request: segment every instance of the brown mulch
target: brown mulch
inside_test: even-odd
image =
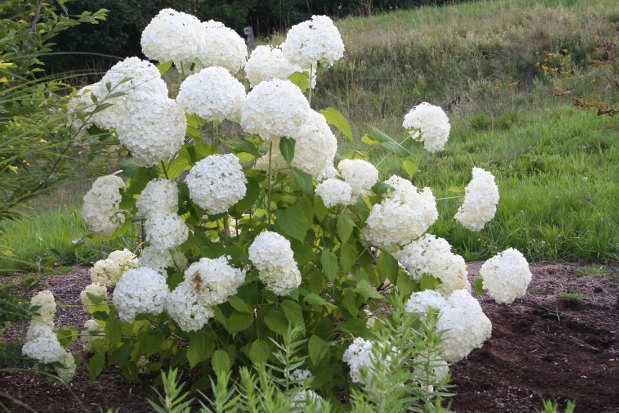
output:
[[[562,404],[569,399],[575,401],[577,413],[619,413],[619,271],[609,269],[590,276],[583,265],[541,263],[530,266],[534,275],[528,294],[511,305],[499,305],[486,296],[480,297],[481,304],[493,324],[492,338],[468,357],[451,368],[456,395],[451,406],[457,413],[516,413],[535,412],[541,408],[543,399],[557,400]],[[145,400],[157,398],[149,384],[128,383],[115,371],[107,370],[95,381],[89,380],[83,362],[70,385],[74,395],[62,385],[31,373],[0,373],[0,392],[26,403],[41,413],[97,412],[111,407],[120,408],[120,413],[133,413],[150,411]],[[50,288],[58,301],[68,306],[58,308],[56,325],[80,326],[88,317],[80,308],[79,292],[89,283],[87,270],[78,269],[69,273],[45,277],[37,290]],[[25,325],[5,330],[4,341],[19,343],[24,333]],[[11,412],[28,412],[25,408],[17,407],[0,396],[0,403],[9,406]],[[479,271],[480,263],[472,263],[468,266],[474,275]],[[77,343],[71,350],[78,353],[81,347]]]

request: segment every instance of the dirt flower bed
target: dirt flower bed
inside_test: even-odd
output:
[[[493,323],[492,338],[466,359],[451,367],[456,394],[451,407],[457,412],[511,413],[533,412],[540,408],[542,399],[553,399],[558,401],[575,400],[577,412],[587,413],[591,412],[602,413],[619,412],[619,330],[619,271],[609,267],[541,263],[531,265],[533,280],[525,297],[508,306],[497,304],[487,296],[479,297],[482,307]],[[0,391],[31,406],[37,412],[96,412],[115,406],[123,413],[148,411],[147,398],[157,398],[147,379],[142,383],[127,383],[116,371],[106,371],[95,381],[90,381],[82,363],[70,386],[71,392],[64,386],[32,373],[16,372],[0,373]],[[50,289],[60,304],[56,320],[56,326],[81,326],[88,317],[81,309],[79,293],[90,282],[87,270],[79,269],[67,274],[54,275],[44,278],[39,289]],[[3,340],[20,343],[27,325],[20,325],[5,330]],[[1,397],[0,402],[13,412],[32,412]],[[469,263],[469,270],[476,275],[481,263]],[[81,347],[77,343],[71,350],[79,352]]]

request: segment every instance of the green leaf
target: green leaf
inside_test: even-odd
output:
[[[307,173],[296,168],[292,168],[292,173],[295,180],[303,192],[309,195],[313,195],[313,189],[312,176]]]
[[[342,307],[348,311],[353,317],[356,316],[359,310],[359,306],[357,302],[357,294],[350,288],[343,289],[344,290],[341,302]]]
[[[392,152],[400,156],[405,157],[411,154],[409,150],[404,147],[398,142],[393,138],[381,131],[376,128],[367,135],[374,140],[380,142],[380,146],[391,152]]]
[[[251,361],[255,364],[259,364],[267,362],[272,352],[271,347],[266,341],[260,339],[256,339],[250,346],[249,350],[248,355]]]
[[[282,336],[285,336],[288,330],[288,322],[286,317],[281,311],[270,309],[264,316],[264,321],[268,328],[274,332]]]
[[[169,71],[173,64],[172,60],[167,62],[161,63],[157,65],[157,67],[159,71],[162,76],[168,71]]]
[[[402,273],[399,273],[397,282],[397,286],[400,294],[404,296],[408,296],[414,291],[416,286],[416,282],[407,275]]]
[[[244,198],[234,205],[233,210],[237,213],[236,216],[241,217],[248,209],[249,211],[258,198],[260,193],[260,189],[259,182],[254,178],[248,178],[248,181],[246,185],[246,193]]]
[[[107,339],[111,346],[116,346],[121,344],[122,328],[120,320],[114,318],[110,318],[105,325],[105,335]]]
[[[377,261],[377,267],[379,274],[380,280],[383,281],[388,278],[393,283],[397,282],[397,278],[399,267],[397,260],[393,256],[388,253],[381,251]]]
[[[351,127],[348,121],[341,112],[336,109],[332,107],[327,107],[319,112],[324,115],[328,123],[335,127],[347,137],[351,140],[353,140],[353,135]]]
[[[141,336],[141,342],[144,356],[148,357],[160,351],[163,343],[166,339],[166,335],[161,331],[149,331]]]
[[[187,359],[191,368],[192,368],[201,362],[208,359],[214,349],[214,344],[213,340],[209,338],[207,333],[203,331],[191,334],[189,345],[186,354]]]
[[[245,330],[251,326],[253,322],[253,318],[251,314],[243,313],[234,311],[228,319],[226,324],[226,328],[231,335],[235,335],[239,332]]]
[[[360,295],[367,299],[369,298],[380,299],[384,298],[368,281],[364,280],[360,280],[357,285],[355,289]]]
[[[334,304],[330,303],[326,300],[317,294],[313,293],[310,293],[305,296],[304,301],[310,305],[314,305],[323,306],[332,309],[337,307]]]
[[[312,249],[312,246],[307,243],[292,239],[291,244],[294,253],[294,257],[298,264],[303,265],[309,262],[314,259],[314,253]]]
[[[243,299],[238,296],[233,296],[228,299],[228,301],[233,308],[238,311],[244,313],[252,313],[253,311],[252,307],[246,303]]]
[[[281,303],[281,307],[283,311],[291,326],[296,327],[300,327],[305,332],[305,323],[303,315],[302,307],[296,302],[288,299]]]
[[[283,157],[289,165],[291,163],[294,157],[295,148],[296,140],[286,137],[282,137],[280,140],[279,147],[281,153]]]
[[[211,364],[213,369],[217,374],[222,373],[227,373],[230,369],[232,364],[229,356],[226,351],[222,350],[216,350],[211,359]]]
[[[310,227],[311,223],[308,219],[307,215],[301,206],[297,204],[285,209],[280,209],[276,211],[277,219],[277,226],[286,234],[300,241],[303,241],[307,232]]]
[[[416,166],[414,162],[409,159],[405,159],[403,160],[402,161],[402,168],[406,173],[407,174],[409,179],[413,179],[412,178],[417,171],[418,167]]]
[[[337,232],[340,239],[342,243],[346,243],[349,239],[354,229],[355,225],[354,221],[347,215],[342,213],[338,216],[337,221]]]
[[[478,295],[482,295],[486,293],[487,291],[483,286],[483,279],[480,277],[476,277],[473,283],[474,289],[476,294]]]
[[[105,364],[105,352],[96,352],[89,360],[87,366],[89,375],[92,380],[96,379],[101,373],[103,371]]]
[[[101,311],[97,311],[92,314],[92,315],[95,320],[104,321],[108,319],[109,318],[109,314],[107,312]]]
[[[288,78],[291,82],[301,89],[302,92],[304,92],[310,87],[310,83],[309,72],[296,72],[291,75]]]
[[[420,289],[423,290],[434,290],[441,282],[440,280],[433,276],[426,274],[427,275],[423,275],[419,281],[420,283]]]
[[[351,272],[357,260],[361,258],[360,251],[356,243],[349,242],[342,245],[340,253],[340,262],[342,270],[345,273]]]
[[[321,256],[321,264],[326,277],[329,281],[333,281],[336,277],[338,272],[338,267],[337,256],[333,253],[326,249],[323,249]]]
[[[393,187],[383,182],[379,182],[372,187],[372,191],[379,196],[393,189]]]
[[[308,341],[308,351],[310,360],[314,366],[318,366],[321,361],[327,353],[331,344],[316,335],[312,335]]]
[[[362,142],[368,145],[377,145],[381,142],[374,140],[367,135],[364,135],[361,139]]]

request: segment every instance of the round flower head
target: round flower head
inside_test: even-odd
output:
[[[464,289],[470,291],[471,289],[468,279],[468,273],[466,263],[462,257],[452,253],[450,244],[444,239],[427,233],[423,237],[408,244],[400,251],[395,254],[395,256],[411,278],[418,280],[425,275],[430,275],[442,281],[438,289],[445,294],[450,294],[453,290]]]
[[[142,191],[139,198],[136,203],[139,216],[143,217],[147,217],[155,213],[176,213],[178,210],[178,187],[176,182],[166,179],[160,178],[149,181]]]
[[[224,155],[210,155],[200,161],[192,167],[186,178],[186,182],[189,189],[191,199],[199,206],[204,209],[210,214],[218,214],[226,211],[244,197],[246,193],[246,178],[243,172],[239,159],[233,154],[226,154]]]
[[[93,283],[88,285],[80,294],[81,301],[83,305],[86,312],[92,313],[91,307],[101,303],[96,298],[94,303],[92,297],[98,297],[102,303],[106,302],[108,294],[107,289],[104,285],[96,284]]]
[[[56,374],[65,382],[70,382],[75,375],[76,369],[76,365],[74,356],[69,352],[65,350],[60,356],[58,362],[63,366],[57,366],[55,369]]]
[[[32,297],[30,301],[30,305],[38,307],[36,311],[37,315],[33,315],[32,320],[37,322],[41,322],[50,326],[53,326],[54,322],[54,318],[56,310],[56,305],[54,297],[52,292],[48,290],[45,290],[38,293]]]
[[[278,295],[286,295],[301,285],[301,275],[294,257],[292,249],[289,241],[278,233],[268,231],[264,231],[256,237],[249,248],[249,258],[259,271],[259,277],[269,290]]]
[[[50,326],[46,328],[42,328],[37,336],[31,340],[27,341],[22,347],[22,354],[38,361],[42,363],[47,364],[59,361],[66,351],[61,345],[56,335]]]
[[[362,237],[373,246],[390,250],[406,244],[419,237],[433,224],[438,217],[435,199],[430,189],[425,187],[421,192],[409,181],[395,175],[384,182],[388,185],[392,186],[395,190],[389,191],[381,202],[374,205],[366,221],[366,226],[362,231]]]
[[[200,302],[197,296],[186,283],[180,283],[173,292],[169,294],[166,304],[166,311],[176,322],[183,331],[188,332],[200,330],[203,326],[207,324],[208,320],[214,316],[214,311],[209,307]]]
[[[513,303],[515,299],[524,296],[532,277],[527,260],[517,249],[509,248],[486,261],[482,266],[480,270],[480,275],[483,280],[483,286],[494,299],[498,303],[503,303],[508,304]]]
[[[189,229],[181,217],[173,213],[157,213],[149,216],[144,225],[144,229],[146,234],[146,240],[153,247],[161,250],[173,248],[183,243],[188,239]]]
[[[349,365],[351,378],[354,383],[361,383],[365,385],[370,385],[370,382],[366,379],[371,379],[372,372],[374,368],[376,354],[373,353],[374,342],[357,337],[349,346],[343,355],[343,361]],[[388,363],[391,359],[390,355],[386,355],[385,359],[380,361]],[[399,350],[395,347],[391,347],[391,351],[396,352]],[[364,369],[366,372],[366,377],[363,373]],[[382,347],[382,343],[378,345]]]
[[[337,140],[328,125],[324,116],[310,109],[308,118],[301,128],[295,133],[290,136],[296,141],[294,156],[292,162],[293,166],[315,177],[317,177],[332,164],[337,151]]]
[[[284,136],[290,137],[296,134],[308,118],[310,109],[308,101],[299,88],[290,81],[276,79],[262,82],[252,89],[248,94],[241,111],[241,126],[245,132],[258,134],[266,140]]]
[[[114,290],[113,297],[113,302],[118,310],[119,318],[124,321],[133,322],[137,314],[152,314],[157,315],[163,312],[169,292],[165,278],[156,271],[149,268],[141,267],[139,268],[130,270],[125,273],[118,282]]]
[[[441,311],[437,324],[437,329],[445,331],[441,345],[445,359],[451,362],[456,362],[466,357],[475,348],[479,348],[491,335],[492,326],[490,321],[483,312],[479,303],[467,290],[456,290],[447,299],[447,305]]]
[[[133,105],[127,108],[128,112],[125,121],[116,129],[120,143],[130,151],[136,164],[146,167],[157,165],[162,161],[167,161],[176,154],[183,144],[187,125],[184,112],[174,100],[165,98],[160,98],[143,102],[138,105]]]
[[[226,119],[237,119],[240,115],[241,108],[246,97],[245,87],[225,69],[221,67],[208,67],[186,78],[181,85],[176,101],[187,113],[195,114],[208,121],[222,121]]]
[[[114,251],[104,260],[98,260],[90,270],[91,283],[107,286],[114,286],[124,272],[138,266],[138,261],[136,256],[130,251],[126,249]]]
[[[96,340],[104,337],[105,333],[103,328],[97,321],[93,319],[88,319],[85,323],[82,331],[80,336],[80,340],[84,345],[87,351],[93,351],[93,344]]]
[[[46,334],[46,332],[53,328],[53,320],[50,322],[34,319],[30,323],[26,332],[25,342],[31,341],[43,334]]]
[[[319,184],[316,188],[316,194],[321,197],[325,206],[329,208],[338,205],[349,205],[351,202],[352,190],[351,186],[347,183],[338,179],[334,179],[330,178]]]
[[[302,413],[308,411],[322,411],[322,404],[325,400],[313,390],[301,390],[294,393],[291,398],[291,402],[290,409],[291,413]]]
[[[245,279],[245,271],[233,267],[229,265],[227,256],[223,256],[216,259],[203,258],[189,266],[185,272],[183,281],[195,295],[202,304],[208,306],[214,306],[224,303],[231,296],[236,294],[238,289]]]
[[[252,52],[245,66],[245,71],[247,78],[253,87],[261,82],[276,79],[287,80],[293,73],[304,71],[299,66],[291,64],[284,56],[281,49],[272,47],[267,45],[262,45],[256,47]]]
[[[108,236],[112,235],[116,229],[124,222],[124,216],[120,211],[119,206],[122,196],[120,192],[125,186],[123,180],[119,177],[112,175],[108,175],[99,178],[94,182],[90,190],[85,194],[83,207],[81,213],[83,219],[90,229],[99,235]]]
[[[212,20],[202,23],[205,42],[203,47],[199,50],[197,56],[201,67],[220,66],[228,70],[235,75],[245,64],[248,52],[244,39],[233,30],[227,27],[222,23]]]
[[[143,31],[141,37],[141,45],[142,51],[148,58],[162,63],[172,61],[181,70],[187,70],[194,61],[200,50],[204,48],[205,37],[204,28],[198,18],[188,14],[167,8],[160,11],[150,22]]]
[[[423,141],[425,149],[432,153],[438,152],[443,150],[446,143],[447,143],[451,127],[447,116],[443,110],[438,106],[423,102],[410,110],[404,118],[403,127],[410,131],[411,137],[416,140]]]
[[[499,192],[493,175],[483,169],[474,167],[472,171],[472,179],[465,189],[465,198],[463,203],[458,210],[455,217],[463,226],[473,231],[480,231],[485,225],[488,222],[494,218],[499,198]]]
[[[412,293],[405,306],[405,311],[409,313],[418,314],[424,317],[430,307],[438,311],[447,305],[447,300],[438,292],[434,290],[426,290]]]
[[[344,159],[338,163],[338,169],[341,175],[344,179],[352,188],[353,196],[363,195],[367,194],[378,181],[379,172],[376,167],[367,161],[359,159]]]
[[[327,66],[331,66],[335,62],[343,57],[344,49],[344,45],[339,31],[331,19],[327,16],[312,16],[311,20],[305,21],[293,26],[288,32],[285,40],[281,46],[284,56],[292,63],[304,68],[308,68],[317,63]]]

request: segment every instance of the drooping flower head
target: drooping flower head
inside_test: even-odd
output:
[[[284,56],[292,63],[306,69],[317,63],[326,66],[330,66],[343,57],[344,49],[344,45],[339,31],[331,19],[327,16],[323,16],[315,15],[309,20],[300,23],[290,28],[287,34],[286,39],[281,46]]]
[[[459,208],[454,218],[460,222],[463,226],[473,231],[480,231],[485,225],[488,222],[494,218],[499,198],[498,186],[496,185],[494,176],[489,172],[483,169],[474,167],[472,171],[472,179],[465,189],[465,198],[463,203]]]
[[[527,260],[519,251],[513,248],[509,248],[486,261],[482,266],[480,270],[480,275],[483,280],[483,286],[494,299],[499,303],[512,304],[516,298],[524,296],[532,277]]]
[[[120,191],[126,186],[120,177],[113,175],[108,175],[99,178],[94,182],[91,188],[85,195],[83,199],[84,203],[81,212],[82,217],[90,229],[95,233],[106,236],[112,235],[116,229],[124,222],[124,215],[120,212],[119,205],[122,197]]]
[[[423,142],[425,149],[432,153],[442,151],[448,140],[451,127],[448,117],[440,107],[424,102],[410,109],[406,115],[403,122],[403,127],[409,131],[412,138]]]

